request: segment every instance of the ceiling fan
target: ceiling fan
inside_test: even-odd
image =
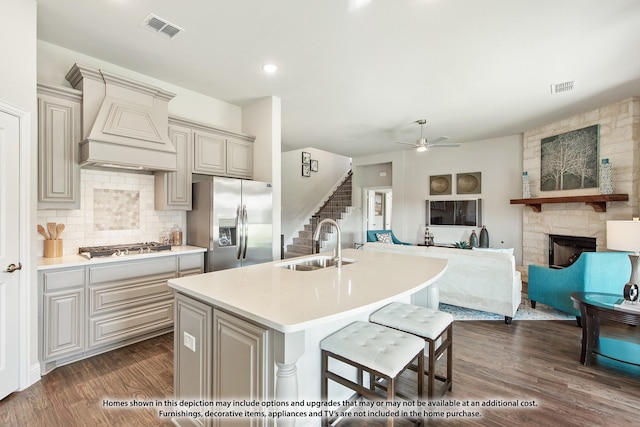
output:
[[[451,143],[443,144],[438,141],[444,141],[450,138],[446,136],[443,136],[437,139],[433,143],[429,143],[423,135],[423,127],[426,123],[426,119],[420,119],[415,122],[420,125],[420,138],[413,143],[400,141],[395,142],[399,144],[409,145],[416,149],[416,151],[420,152],[424,152],[433,147],[456,147],[461,145],[458,143]]]

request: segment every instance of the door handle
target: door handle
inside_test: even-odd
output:
[[[22,268],[22,264],[19,262],[17,266],[16,265],[12,263],[8,265],[6,270],[4,272],[8,273],[12,273],[16,271],[17,270],[21,270]]]
[[[244,239],[242,259],[246,259],[246,255],[248,243],[248,218],[246,206],[247,205],[243,205],[243,237]]]
[[[236,242],[237,250],[236,257],[239,261],[241,259],[242,247],[242,231],[243,233],[242,224],[242,215],[241,206],[237,204],[236,219],[236,227],[237,237]]]

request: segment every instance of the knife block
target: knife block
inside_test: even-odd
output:
[[[44,257],[49,258],[61,257],[63,254],[63,239],[56,239],[52,240],[48,239],[44,241]]]

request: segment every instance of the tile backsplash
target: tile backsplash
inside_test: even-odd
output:
[[[171,229],[177,225],[184,230],[186,225],[186,213],[182,211],[154,211],[154,175],[149,175],[123,172],[81,169],[81,208],[77,210],[38,210],[38,223],[46,227],[47,222],[65,223],[65,229],[62,234],[64,255],[77,254],[79,247],[87,246],[106,245],[141,242],[160,241],[161,233]],[[38,233],[37,256],[43,256],[43,239]]]
[[[93,193],[94,227],[94,231],[113,230],[135,230],[140,228],[140,191],[134,190],[115,189],[105,188],[94,188]]]

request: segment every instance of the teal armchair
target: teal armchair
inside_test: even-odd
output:
[[[367,230],[367,242],[376,242],[378,241],[376,235],[376,233],[388,233],[391,235],[392,241],[395,244],[406,245],[413,245],[410,243],[403,242],[397,239],[392,230]]]
[[[622,299],[623,287],[629,280],[631,272],[631,264],[627,252],[583,252],[573,264],[563,269],[555,269],[533,265],[528,265],[528,297],[531,302],[531,306],[535,309],[536,301],[576,316],[579,326],[581,322],[580,313],[573,305],[570,294],[574,292],[598,292],[620,294]]]

